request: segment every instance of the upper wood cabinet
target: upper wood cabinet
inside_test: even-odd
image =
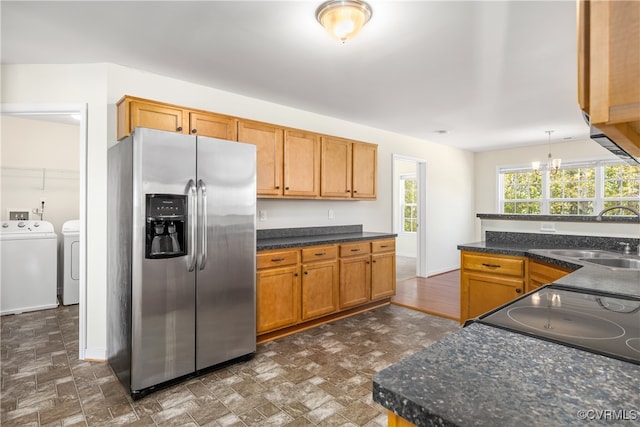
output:
[[[321,176],[321,196],[335,198],[376,199],[377,175],[377,145],[352,141],[323,135],[321,143],[321,157],[322,161]]]
[[[256,145],[257,167],[257,192],[258,196],[278,196],[283,194],[283,180],[282,176],[283,172],[284,150],[284,133],[283,129],[263,123],[243,120],[237,122],[238,129],[237,133],[239,142],[250,143]]]
[[[194,135],[210,137],[224,139],[233,141],[237,140],[236,127],[236,119],[229,117],[209,113],[193,112],[189,112],[189,132]]]
[[[283,164],[284,170],[284,196],[311,197],[316,197],[320,195],[320,144],[319,135],[312,133],[286,129],[284,135],[284,160]]]
[[[377,194],[377,145],[373,144],[358,142],[354,142],[352,148],[352,186],[353,198],[364,199],[375,199]]]
[[[326,136],[321,137],[321,157],[322,161],[321,174],[321,196],[337,198],[352,198],[352,142],[344,139],[337,138]]]
[[[138,126],[178,133],[189,134],[232,140],[236,140],[236,129],[235,118],[208,112],[187,109],[177,106],[126,96],[117,103],[118,126],[117,131],[117,139],[119,140],[129,135]]]
[[[138,126],[178,133],[211,137],[247,143],[256,145],[257,167],[257,197],[262,198],[273,198],[373,200],[377,195],[377,145],[363,142],[349,140],[291,128],[168,104],[126,95],[117,102],[117,140],[125,138]]]
[[[622,148],[636,157],[640,156],[640,1],[578,0],[578,98],[581,109],[589,114],[591,124],[602,131]]]

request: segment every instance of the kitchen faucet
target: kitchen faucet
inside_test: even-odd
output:
[[[638,217],[639,221],[640,219],[640,212],[635,209],[628,206],[617,205],[619,206],[614,206],[603,209],[597,216],[596,221],[602,221],[602,218],[603,214],[609,211],[617,209],[625,209],[631,212]]]

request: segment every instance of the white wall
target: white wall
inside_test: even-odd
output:
[[[475,213],[498,213],[497,194],[498,186],[497,171],[500,166],[530,165],[532,161],[537,160],[545,162],[549,149],[548,144],[518,148],[475,153]],[[617,159],[614,155],[592,140],[578,140],[566,142],[553,143],[550,148],[554,158],[561,158],[564,162],[603,159]],[[475,236],[472,241],[482,240],[481,220],[476,218],[475,225]]]
[[[260,200],[259,209],[267,209],[268,220],[259,224],[260,228],[311,226],[334,224],[363,224],[365,231],[391,232],[392,228],[391,169],[393,153],[427,159],[427,195],[429,208],[427,229],[428,241],[427,249],[428,273],[432,274],[457,268],[459,263],[456,244],[472,240],[474,229],[473,193],[474,157],[472,153],[352,123],[145,72],[110,64],[91,64],[87,65],[2,65],[2,103],[84,103],[88,104],[87,199],[87,355],[106,354],[106,188],[107,182],[106,153],[109,145],[115,143],[116,119],[115,102],[125,94],[196,108],[369,142],[378,144],[378,200],[351,202],[283,200]],[[335,219],[329,220],[326,214],[327,209],[334,209]]]
[[[79,126],[14,116],[3,115],[1,134],[2,139],[1,152],[2,180],[0,206],[0,218],[8,221],[8,209],[17,208],[28,208],[30,219],[41,219],[31,210],[41,208],[40,199],[45,198],[45,208],[43,219],[52,223],[56,232],[60,235],[62,225],[66,220],[79,219]]]

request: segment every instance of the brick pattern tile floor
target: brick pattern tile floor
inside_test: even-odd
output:
[[[136,401],[131,399],[107,363],[78,360],[78,305],[1,317],[0,367],[1,371],[1,426],[87,426],[105,425],[160,426],[368,426],[386,426],[386,410],[372,401],[372,378],[374,373],[459,329],[457,322],[397,306],[389,305],[283,338],[259,345],[255,357],[250,360],[222,368],[148,395]]]

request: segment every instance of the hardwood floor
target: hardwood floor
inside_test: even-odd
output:
[[[415,277],[397,281],[396,288],[396,295],[391,299],[392,304],[411,308],[426,313],[454,320],[459,320],[460,316],[460,269],[427,278]]]

